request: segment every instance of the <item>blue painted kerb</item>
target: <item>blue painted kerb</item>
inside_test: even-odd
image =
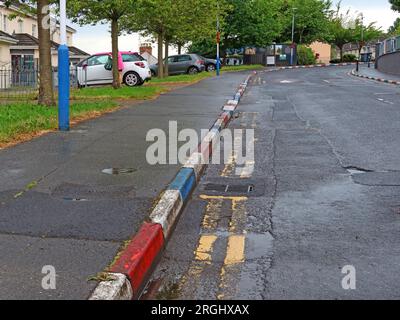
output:
[[[182,197],[183,202],[186,202],[190,194],[193,190],[196,184],[196,179],[195,172],[193,168],[182,168],[177,175],[174,180],[170,185],[168,189],[171,190],[178,190],[180,193]]]

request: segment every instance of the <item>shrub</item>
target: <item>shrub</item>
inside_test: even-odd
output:
[[[333,59],[329,62],[335,64],[342,62],[341,61],[340,59],[339,59]]]
[[[343,62],[353,62],[357,61],[357,59],[356,55],[352,54],[345,54],[343,57]]]
[[[308,65],[315,64],[316,62],[316,58],[311,48],[301,45],[302,46],[298,46],[297,51],[298,64],[303,65]]]

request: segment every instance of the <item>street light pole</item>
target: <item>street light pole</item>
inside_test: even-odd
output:
[[[293,67],[294,61],[294,44],[295,26],[295,10],[297,10],[297,8],[292,8],[292,32],[291,43],[291,52],[290,65],[292,65]]]
[[[217,52],[216,72],[217,76],[220,76],[220,29],[219,12],[219,3],[217,3],[217,34],[216,38],[217,46]]]
[[[66,0],[60,0],[60,45],[58,49],[58,109],[59,131],[69,131],[70,127],[69,113],[70,101],[70,86],[69,63],[69,50],[67,42],[67,33],[66,31],[67,27]]]
[[[359,56],[357,60],[356,69],[357,72],[359,72],[359,62],[361,58],[361,52],[362,48],[364,45],[364,30],[363,26],[364,18],[363,14],[361,12],[361,37],[359,51]]]

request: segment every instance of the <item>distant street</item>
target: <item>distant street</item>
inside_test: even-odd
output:
[[[228,128],[255,128],[255,171],[249,176],[243,168],[238,171],[234,159],[226,165],[213,165],[209,167],[180,221],[144,298],[178,299],[400,299],[399,275],[400,271],[400,239],[398,235],[400,224],[400,87],[348,76],[350,66],[261,73],[256,76],[241,102],[238,115]],[[356,290],[343,290],[342,279],[347,275],[342,273],[344,266],[354,267],[356,272]],[[237,192],[225,192],[228,185]]]

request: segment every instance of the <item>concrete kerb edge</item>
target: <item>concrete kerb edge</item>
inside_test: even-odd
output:
[[[183,171],[187,172],[188,169],[193,170],[194,182],[182,181],[181,184],[173,189],[168,188],[164,193],[151,213],[149,217],[149,223],[160,225],[164,236],[164,243],[170,238],[173,228],[179,219],[182,209],[185,205],[189,197],[184,198],[180,190],[183,188],[190,188],[185,191],[190,193],[195,189],[212,154],[215,139],[219,139],[220,131],[226,127],[246,90],[250,80],[253,75],[258,73],[253,71],[238,88],[233,100],[228,100],[224,107],[223,111],[214,124],[200,145],[200,150],[193,153],[184,166],[179,171],[175,177],[174,182]],[[88,300],[132,300],[135,296],[131,281],[126,274],[109,272],[105,274],[108,279],[99,283]],[[138,240],[135,235],[131,243]],[[141,270],[141,272],[147,272],[148,270]],[[164,249],[164,244],[159,253]],[[224,109],[229,106],[228,110]],[[205,154],[209,155],[207,158]]]
[[[395,85],[400,85],[400,81],[390,80],[381,78],[371,77],[373,76],[368,76],[358,73],[357,72],[354,68],[349,74],[353,76],[355,76],[361,78],[372,80],[379,82],[382,82]]]

